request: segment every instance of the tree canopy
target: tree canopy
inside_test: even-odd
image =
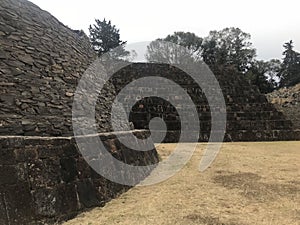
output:
[[[147,47],[146,59],[150,62],[156,61],[163,62],[171,64],[176,64],[181,63],[188,58],[192,58],[196,60],[200,57],[201,51],[201,47],[203,39],[197,36],[193,33],[187,32],[175,32],[174,34],[170,35],[163,39],[157,39],[151,42]],[[177,47],[181,45],[183,47]]]
[[[117,29],[115,25],[112,25],[110,20],[108,21],[105,19],[102,21],[96,18],[94,26],[90,25],[89,30],[90,34],[89,37],[92,45],[94,49],[97,53],[99,57],[105,53],[109,52],[113,49],[117,48],[117,51],[114,51],[114,54],[118,54],[116,55],[120,57],[126,56],[130,53],[124,49],[124,44],[126,44],[126,41],[122,41],[120,38],[119,29]]]
[[[146,59],[150,62],[158,61],[168,63],[181,63],[187,58],[191,58],[204,61],[210,68],[214,72],[222,74],[225,70],[237,75],[244,75],[252,84],[257,85],[262,93],[268,93],[279,87],[286,86],[290,86],[300,82],[300,54],[294,50],[293,42],[291,41],[284,44],[283,60],[273,59],[266,61],[256,59],[256,51],[251,42],[251,35],[238,28],[231,27],[223,29],[219,31],[211,31],[207,37],[202,38],[193,33],[187,32],[177,32],[162,39],[160,38],[150,43],[147,48]],[[179,48],[175,45],[182,46],[186,48]],[[177,45],[168,44],[166,43],[173,43]]]
[[[174,34],[170,35],[163,39],[158,39],[150,43],[147,50],[146,58],[151,61],[158,59],[162,62],[163,57],[165,62],[173,62],[184,56],[186,56],[187,52],[179,52],[174,53],[172,48],[162,48],[158,42],[159,40],[162,41],[171,42],[187,48],[190,55],[192,55],[196,59],[201,59],[214,70],[218,67],[233,67],[240,72],[246,72],[251,64],[256,54],[256,50],[252,47],[252,43],[250,41],[250,34],[243,32],[238,28],[226,28],[220,31],[211,31],[207,37],[203,38],[199,37],[193,33],[187,32],[175,32]]]
[[[273,59],[269,61],[258,60],[254,60],[251,65],[251,66],[245,75],[247,79],[252,83],[250,84],[256,85],[259,89],[261,93],[268,93],[272,91],[276,88],[277,88],[279,84],[278,81],[278,74],[280,70],[281,66],[281,61],[277,59]]]
[[[238,28],[234,28],[226,28],[220,31],[211,31],[208,36],[204,40],[202,46],[202,55],[203,61],[207,64],[212,68],[220,66],[225,67],[233,67],[238,71],[244,73],[249,69],[256,55],[256,50],[252,46],[250,39],[251,38],[250,34],[244,32]]]
[[[281,68],[279,75],[281,80],[280,82],[280,86],[285,87],[291,86],[296,84],[300,82],[300,55],[298,52],[294,51],[293,41],[291,40],[283,45],[284,49],[283,56],[284,56]]]
[[[159,38],[152,42],[147,46],[146,59],[150,62],[155,62],[157,61],[172,64],[184,63],[190,60],[195,61],[202,61],[206,63],[212,71],[222,74],[225,71],[230,71],[234,75],[244,75],[252,84],[257,85],[262,93],[270,92],[279,87],[286,87],[291,86],[300,82],[300,54],[294,50],[293,40],[283,44],[284,49],[282,61],[278,59],[273,59],[266,61],[256,59],[256,51],[251,42],[251,35],[238,28],[231,27],[216,31],[210,31],[208,36],[203,38],[198,36],[194,33],[181,31],[168,35],[164,38]],[[92,45],[99,57],[105,53],[110,52],[113,58],[121,58],[127,60],[130,55],[133,59],[136,55],[135,51],[131,53],[125,50],[124,46],[127,42],[120,39],[119,29],[109,21],[96,19],[94,26],[90,25],[89,30],[90,34],[89,37]]]
[[[199,37],[193,33],[189,32],[174,32],[174,34],[170,35],[169,35],[163,40],[166,41],[171,42],[182,46],[188,48],[191,52],[196,54],[199,55],[201,54],[201,50],[203,39],[204,38]]]

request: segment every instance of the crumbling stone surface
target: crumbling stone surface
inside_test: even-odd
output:
[[[268,101],[274,105],[278,111],[282,112],[286,117],[288,119],[292,121],[294,128],[300,130],[300,84],[295,85],[295,86],[287,88],[282,88],[271,93],[267,94]]]
[[[71,218],[85,209],[97,206],[102,206],[108,201],[130,188],[127,186],[114,183],[97,174],[89,165],[82,156],[78,149],[74,137],[6,137],[0,136],[0,160],[0,223],[4,225],[35,224],[50,224]],[[132,151],[119,143],[115,133],[103,133],[98,135],[94,135],[90,138],[99,138],[104,142],[108,152],[114,155],[118,155],[119,160],[128,162],[129,164],[146,166],[158,163],[158,156],[153,144],[153,150],[136,152],[129,154],[125,154],[125,152]],[[144,139],[149,136],[148,131],[123,131],[122,136],[126,138],[127,135],[133,134],[142,139]],[[94,165],[97,165],[100,155],[96,148],[95,152],[92,156]],[[140,181],[147,177],[151,171],[149,166],[149,170],[144,170],[140,177]]]

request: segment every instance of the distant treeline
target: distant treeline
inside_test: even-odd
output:
[[[292,86],[300,82],[300,54],[294,50],[293,41],[291,40],[283,44],[284,49],[282,59],[273,59],[268,61],[258,60],[255,49],[251,41],[251,35],[238,28],[231,27],[218,31],[210,31],[207,37],[200,37],[193,33],[189,32],[175,32],[164,38],[160,38],[151,42],[147,48],[146,58],[150,62],[159,60],[168,63],[180,63],[180,52],[174,52],[174,50],[161,45],[162,41],[175,43],[186,48],[189,54],[196,60],[202,60],[208,65],[213,72],[221,74],[226,70],[227,74],[229,70],[234,76],[239,74],[245,76],[252,84],[257,85],[262,93],[267,93],[279,88]],[[130,55],[130,52],[126,51],[124,47],[125,41],[121,41],[119,31],[111,22],[104,19],[103,21],[96,20],[94,25],[89,27],[89,37],[93,47],[99,56],[117,47],[122,46],[118,50],[118,56],[124,57]]]

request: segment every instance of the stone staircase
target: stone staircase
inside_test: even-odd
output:
[[[264,95],[260,93],[257,87],[249,84],[241,75],[231,74],[216,75],[223,93],[226,105],[227,119],[225,141],[269,141],[292,140],[300,140],[300,136],[298,132],[293,129],[292,122],[286,119],[284,115],[280,112],[270,103],[269,103]],[[208,141],[210,135],[211,125],[211,117],[210,108],[204,93],[198,85],[186,74],[177,68],[162,64],[152,64],[136,63],[124,68],[113,76],[112,80],[118,92],[128,83],[139,78],[149,76],[158,76],[170,79],[185,89],[191,98],[198,112],[200,124],[200,134],[199,141]],[[180,99],[177,105],[172,105],[166,100],[155,97],[146,98],[140,100],[130,109],[128,105],[124,104],[125,109],[130,110],[130,119],[137,129],[148,129],[149,122],[152,118],[157,117],[163,118],[167,126],[168,131],[164,142],[174,142],[178,141],[181,126],[186,121],[181,121],[176,110],[177,107],[182,107],[182,99],[178,96],[173,96],[172,90],[177,87],[166,84],[165,88],[171,98],[176,102],[176,98]],[[184,106],[187,116],[190,110],[189,106]],[[129,99],[131,96],[119,96],[120,99]],[[156,97],[155,88],[148,91],[152,93]],[[146,87],[140,87],[141,90],[147,91]]]

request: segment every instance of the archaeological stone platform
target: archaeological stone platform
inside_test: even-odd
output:
[[[0,0],[0,7],[0,224],[6,225],[35,224],[53,224],[73,217],[82,211],[95,206],[101,206],[130,187],[112,182],[99,175],[88,165],[100,166],[99,148],[87,154],[90,165],[83,157],[76,143],[72,126],[72,109],[76,87],[81,77],[90,64],[96,59],[96,54],[92,49],[86,35],[82,32],[72,30],[65,26],[50,14],[26,0]],[[110,122],[110,106],[115,95],[114,87],[108,83],[101,92],[96,105],[96,133],[83,137],[87,141],[102,140],[108,152],[115,158],[127,164],[144,166],[155,165],[158,161],[158,156],[153,143],[151,150],[143,152],[133,151],[120,143],[117,134],[126,139],[132,134],[142,140],[149,137],[149,132],[144,130],[131,130],[123,124],[117,124],[115,133]],[[141,181],[151,172],[150,169],[141,172],[140,176],[134,183]],[[125,177],[131,179],[129,175]]]
[[[0,224],[8,225],[53,223],[74,217],[79,212],[95,206],[100,206],[129,188],[112,182],[98,175],[84,160],[76,144],[72,124],[72,111],[75,90],[83,74],[96,57],[87,37],[83,32],[71,30],[47,12],[26,0],[0,0]],[[202,91],[186,74],[174,67],[162,64],[150,64],[136,63],[120,70],[103,89],[96,105],[97,134],[92,134],[87,138],[100,138],[105,144],[107,151],[120,161],[133,165],[152,165],[158,163],[158,156],[155,148],[145,152],[133,151],[120,143],[115,132],[120,132],[125,138],[132,134],[141,139],[149,138],[148,124],[152,117],[161,117],[166,121],[168,130],[165,142],[177,142],[181,125],[176,110],[177,105],[170,105],[166,100],[155,98],[140,99],[131,110],[130,119],[137,130],[130,130],[122,123],[118,124],[114,132],[110,121],[112,101],[124,85],[135,79],[146,76],[161,76],[172,80],[188,91],[198,111],[201,127],[199,141],[208,141],[211,123],[210,108]],[[265,97],[259,93],[256,87],[252,86],[240,77],[231,74],[217,75],[226,101],[227,113],[227,124],[225,141],[299,140],[299,134],[292,129],[291,123],[267,101]],[[91,153],[91,159],[96,165],[99,161],[100,155]],[[144,179],[151,171],[141,174],[140,180]],[[172,85],[167,90],[172,94]],[[151,95],[155,96],[155,89]]]
[[[130,188],[129,186],[118,184],[106,179],[93,170],[89,165],[100,166],[99,151],[95,148],[93,152],[88,153],[89,163],[83,158],[81,153],[78,148],[74,137],[40,137],[0,136],[0,225],[40,224],[51,224],[72,218],[81,212],[87,209],[98,206],[102,206],[107,202],[116,197]],[[115,133],[104,133],[96,135],[92,135],[88,137],[81,137],[88,141],[100,138],[109,153],[118,160],[130,165],[136,165],[145,166],[158,163],[158,157],[155,149],[148,151],[137,152],[130,149],[120,143]],[[148,137],[147,131],[133,131],[129,132],[118,132],[118,135],[125,138],[132,133],[141,139]],[[127,175],[125,179],[135,179],[134,182],[138,183],[148,176],[152,170],[148,169],[142,171],[138,179],[134,176]]]
[[[221,74],[215,74],[223,94],[226,103],[227,119],[225,141],[269,141],[292,140],[300,140],[300,132],[294,129],[291,122],[269,102],[263,94],[261,94],[256,86],[250,85],[248,81],[238,74],[233,74],[228,72]],[[129,83],[143,77],[155,76],[166,78],[173,81],[186,91],[191,98],[198,112],[200,124],[200,134],[199,141],[208,141],[210,136],[211,122],[211,118],[210,107],[203,91],[195,81],[187,74],[175,66],[171,66],[166,64],[144,63],[134,63],[117,72],[111,79],[118,93]],[[155,97],[157,92],[155,81],[152,85],[152,89],[146,86],[133,89],[131,93],[138,93],[139,91],[148,92],[154,97],[140,99],[132,108],[125,103],[131,99],[132,95],[119,95],[119,99],[125,102],[124,106],[130,113],[130,118],[136,129],[148,129],[149,121],[155,117],[161,117],[165,122],[168,129],[164,142],[177,142],[179,138],[181,125],[186,122],[181,120],[176,110],[177,107],[182,108],[183,106],[180,96],[174,96],[176,86],[167,84],[163,79],[161,82],[165,82],[164,88],[169,98],[174,99],[175,105],[171,105],[167,100]],[[186,109],[185,113],[189,115],[190,106],[184,106]]]
[[[78,31],[74,31],[65,26],[50,14],[26,0],[1,0],[0,5],[0,116],[0,135],[49,136],[69,136],[73,135],[72,126],[72,107],[75,90],[81,76],[92,62],[97,58],[91,47],[87,35]],[[110,116],[108,107],[115,94],[113,88],[108,84],[106,89],[104,88],[96,106],[96,112],[102,112],[95,115],[99,132],[108,132],[112,130],[109,120]]]

